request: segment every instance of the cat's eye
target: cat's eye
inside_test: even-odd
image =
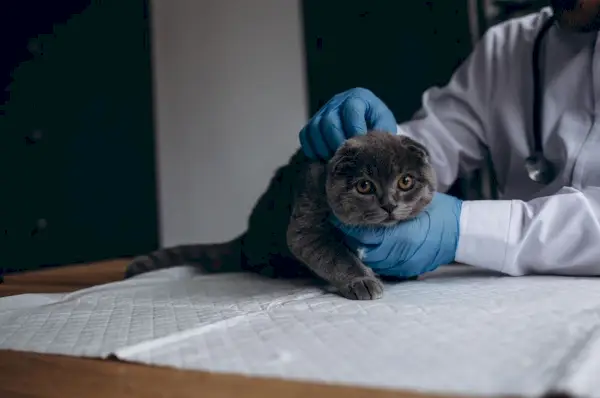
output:
[[[367,180],[361,180],[356,183],[355,187],[358,193],[363,194],[363,195],[370,194],[374,193],[375,189],[374,184]]]
[[[413,188],[415,183],[415,181],[413,177],[407,174],[405,174],[398,179],[398,183],[397,184],[399,189],[403,191],[407,191]]]

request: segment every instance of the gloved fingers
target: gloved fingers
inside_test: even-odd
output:
[[[328,160],[330,152],[327,145],[323,140],[322,133],[320,129],[320,120],[324,117],[322,116],[333,112],[342,101],[347,94],[345,93],[339,93],[332,98],[322,107],[317,111],[299,133],[299,138],[302,149],[306,156],[311,159],[317,159]]]
[[[384,229],[382,228],[361,227],[357,226],[351,226],[341,225],[337,227],[347,236],[359,242],[358,244],[364,246],[376,246],[382,244],[386,238]]]
[[[372,102],[366,112],[366,118],[369,130],[373,130],[395,134],[397,131],[397,126],[395,118],[392,112],[378,97],[374,102]]]
[[[375,129],[384,131],[395,132],[396,126],[393,115],[383,102],[374,95],[370,90],[362,88],[353,88],[332,97],[311,119],[307,125],[301,131],[299,135],[301,145],[306,156],[312,159],[320,158],[327,161],[342,144],[345,140],[354,136],[364,134],[369,130]]]
[[[397,130],[397,127],[395,119],[389,110],[385,109],[386,110],[376,110],[367,118],[368,124],[373,123],[370,125],[368,125],[369,130],[374,130],[389,133],[396,134]]]
[[[357,245],[376,245],[382,242],[385,234],[383,228],[374,228],[348,225],[341,222],[334,214],[330,214],[329,219],[328,217],[329,222],[345,235],[348,242],[355,241]]]
[[[355,124],[356,131],[346,136],[349,138],[358,134],[365,133],[370,130],[376,130],[395,133],[397,129],[396,122],[392,112],[383,101],[373,94],[370,90],[362,88],[357,88],[348,91],[348,97],[345,102],[345,107],[356,110],[360,117]],[[348,120],[350,125],[352,115],[348,115]]]
[[[322,116],[317,115],[310,121],[307,127],[306,138],[310,143],[312,149],[317,157],[323,160],[328,160],[330,157],[330,151],[324,139],[320,126]]]
[[[308,158],[313,159],[317,159],[318,157],[315,151],[312,146],[311,142],[308,135],[308,125],[307,125],[300,131],[299,136],[301,147],[304,153]]]
[[[312,159],[320,158],[327,161],[343,143],[347,139],[357,135],[361,135],[370,130],[378,130],[392,133],[396,132],[396,122],[392,113],[383,102],[370,91],[363,88],[354,88],[333,96],[328,103],[324,105],[300,132],[300,142],[306,156]]]
[[[402,257],[396,257],[396,255],[387,244],[383,243],[383,244],[376,246],[357,246],[355,250],[362,255],[362,261],[375,269],[376,269],[373,265],[378,263],[383,264],[387,267],[388,266],[394,266],[398,262],[402,261]]]
[[[340,113],[343,130],[346,139],[351,138],[357,135],[364,135],[367,131],[367,122],[365,118],[365,114],[367,107],[365,100],[359,97],[354,96],[350,96],[340,105]]]
[[[319,125],[320,129],[320,133],[327,147],[329,158],[333,155],[338,148],[344,143],[345,137],[342,126],[342,122],[338,112],[332,112],[321,118]]]
[[[428,236],[430,225],[430,220],[429,215],[425,215],[406,221],[402,222],[391,228],[378,228],[382,235],[377,237],[380,243],[375,247],[371,248],[366,252],[367,256],[365,260],[371,262],[381,262],[387,264],[395,264],[400,261],[406,261],[413,257],[421,248]],[[370,243],[368,235],[366,240],[361,236],[360,240],[366,244]]]
[[[439,219],[440,215],[446,214],[447,211],[449,211],[448,204],[455,202],[455,198],[446,194],[438,192],[434,192],[432,199],[423,209],[421,213],[417,217],[421,217],[425,215],[436,214],[434,217]]]
[[[364,263],[379,274],[404,278],[419,275],[430,270],[431,266],[427,259],[429,253],[421,253],[417,250],[422,246],[413,242],[408,242],[396,241],[391,246],[387,246],[385,251],[379,248],[376,250],[365,250]]]
[[[428,250],[433,248],[421,247],[407,247],[408,250],[404,253],[398,253],[396,258],[404,260],[397,262],[394,266],[390,266],[391,261],[387,261],[381,264],[374,265],[373,269],[382,274],[385,274],[406,277],[420,275],[435,270],[438,266],[434,260],[436,256],[436,249]],[[376,267],[381,267],[377,269]]]

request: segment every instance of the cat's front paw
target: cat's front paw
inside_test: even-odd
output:
[[[341,294],[341,295],[348,299],[357,300],[375,300],[382,297],[384,288],[381,281],[374,277],[359,277],[351,280],[349,284],[339,289]]]

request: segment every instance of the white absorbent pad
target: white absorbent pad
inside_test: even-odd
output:
[[[512,394],[531,396],[555,388],[589,396],[600,396],[600,280],[592,278],[568,278],[541,276],[514,278],[463,267],[444,267],[420,280],[386,285],[384,298],[374,301],[351,301],[337,296],[310,282],[273,280],[250,274],[196,275],[188,266],[146,274],[129,280],[94,287],[68,294],[39,294],[0,298],[0,349],[6,349],[104,358],[111,353],[124,360],[189,369],[388,388],[411,389],[433,392],[483,395]]]

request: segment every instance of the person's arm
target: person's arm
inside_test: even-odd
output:
[[[391,275],[418,274],[452,261],[478,267],[496,270],[509,275],[546,274],[569,275],[600,275],[600,187],[590,188],[581,191],[566,187],[553,195],[532,200],[468,201],[460,202],[456,198],[441,196],[438,204],[427,208],[425,213],[392,229],[387,229],[372,242],[369,231],[346,232],[363,251],[365,263]],[[492,29],[479,44],[470,57],[456,72],[446,87],[431,89],[424,94],[422,108],[413,120],[398,126],[398,133],[407,135],[424,144],[430,152],[432,162],[439,178],[438,189],[444,193],[460,174],[476,169],[482,160],[487,141],[486,134],[493,92],[502,82],[494,82],[495,68],[506,54],[509,39],[500,26],[497,30]],[[438,255],[450,251],[451,255]]]
[[[600,275],[600,187],[587,188],[582,191],[566,187],[552,196],[537,198],[527,202],[516,200],[478,201],[467,201],[463,203],[460,219],[460,235],[455,260],[461,263],[496,270],[513,276],[531,274],[581,275]]]
[[[470,55],[457,69],[446,86],[430,88],[422,95],[422,107],[409,122],[398,124],[397,133],[408,136],[423,144],[429,150],[432,163],[438,178],[438,190],[445,193],[458,177],[483,166],[486,143],[486,128],[494,90],[499,47],[498,42],[502,36],[501,26],[491,28],[478,43]]]
[[[460,230],[455,262],[501,271],[510,275],[544,274],[579,275],[600,275],[600,187],[579,191],[573,188],[564,188],[552,196],[538,198],[527,202],[516,200],[484,201],[464,201],[460,215]],[[459,174],[472,171],[480,165],[486,143],[487,111],[492,108],[492,94],[497,84],[492,78],[498,75],[494,69],[506,48],[508,38],[503,30],[505,26],[499,25],[489,31],[477,46],[469,58],[456,72],[446,87],[431,89],[424,94],[422,108],[413,120],[398,126],[398,133],[407,135],[424,144],[430,150],[432,162],[438,176],[438,189],[443,192],[451,186]]]

